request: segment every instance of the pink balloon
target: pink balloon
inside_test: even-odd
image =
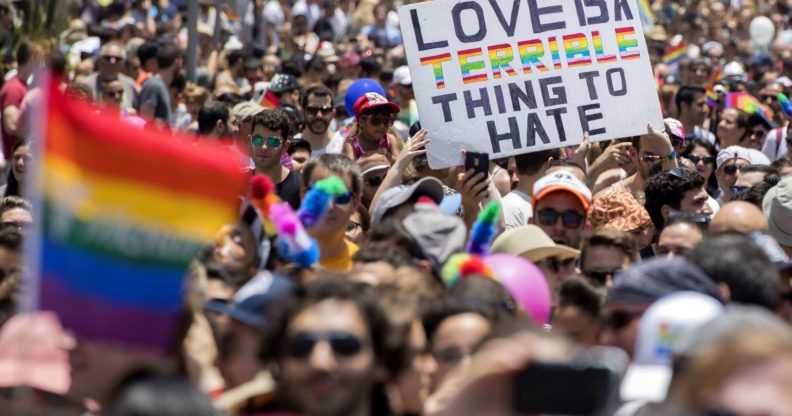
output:
[[[538,325],[542,325],[548,322],[552,304],[550,291],[543,274],[534,264],[524,258],[508,254],[498,253],[486,257],[484,261],[494,274],[499,282],[504,285],[518,304],[524,308]]]

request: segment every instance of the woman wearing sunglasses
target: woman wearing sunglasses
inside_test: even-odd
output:
[[[717,151],[714,145],[702,139],[694,139],[686,148],[682,154],[684,158],[690,161],[694,165],[696,170],[706,179],[706,189],[708,194],[714,198],[718,198],[720,194],[717,179],[715,174],[715,170],[717,155]]]
[[[355,102],[354,111],[356,119],[356,125],[348,140],[353,149],[356,161],[367,154],[376,153],[381,153],[385,155],[393,162],[400,154],[402,145],[398,137],[390,133],[390,129],[393,125],[400,108],[397,104],[390,102],[380,94],[372,92],[363,95]]]

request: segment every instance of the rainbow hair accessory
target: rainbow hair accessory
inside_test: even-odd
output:
[[[496,224],[501,212],[501,207],[499,203],[491,200],[479,214],[479,216],[471,229],[470,236],[466,251],[469,253],[480,256],[485,256],[489,254],[491,243],[497,234],[498,229]]]
[[[792,117],[792,104],[788,98],[783,93],[779,93],[777,98],[783,110],[784,114],[788,117]]]
[[[250,202],[260,211],[266,234],[271,237],[275,235],[275,229],[270,219],[270,211],[273,205],[279,203],[280,199],[275,192],[275,187],[269,177],[262,175],[256,175],[251,179],[250,190]]]
[[[441,270],[441,277],[446,287],[453,287],[462,279],[473,274],[478,274],[490,278],[495,278],[493,273],[480,256],[472,255],[468,253],[458,253],[451,256]]]
[[[320,252],[318,245],[314,239],[309,236],[298,217],[287,203],[277,203],[270,207],[269,213],[272,224],[278,235],[278,245],[279,255],[284,259],[290,262],[295,263],[305,268],[310,268],[319,260]]]
[[[343,181],[338,176],[332,176],[318,182],[307,192],[297,215],[302,224],[307,228],[311,228],[318,224],[324,214],[328,211],[331,200],[335,197],[347,193],[347,189]]]

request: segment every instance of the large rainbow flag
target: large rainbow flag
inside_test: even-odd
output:
[[[137,346],[163,352],[173,344],[184,308],[184,278],[189,264],[223,224],[234,221],[241,195],[245,192],[245,179],[234,158],[223,146],[209,144],[197,147],[158,130],[133,128],[121,120],[116,113],[99,113],[87,103],[66,97],[52,86],[41,112],[41,163],[37,164],[31,197],[37,209],[37,229],[29,246],[31,270],[38,276],[38,308],[56,312],[65,328],[73,330],[80,337]]]
[[[772,110],[762,103],[751,94],[744,92],[736,92],[734,93],[728,93],[726,96],[724,109],[735,108],[743,111],[748,114],[757,114],[769,121],[773,119],[773,114]]]

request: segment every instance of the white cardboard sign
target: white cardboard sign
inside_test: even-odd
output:
[[[662,115],[636,0],[436,0],[399,7],[399,17],[422,126],[429,131],[428,159],[434,169],[462,164],[460,150],[483,152],[495,158],[579,144],[586,130],[594,142],[646,134],[647,122],[662,130]]]

